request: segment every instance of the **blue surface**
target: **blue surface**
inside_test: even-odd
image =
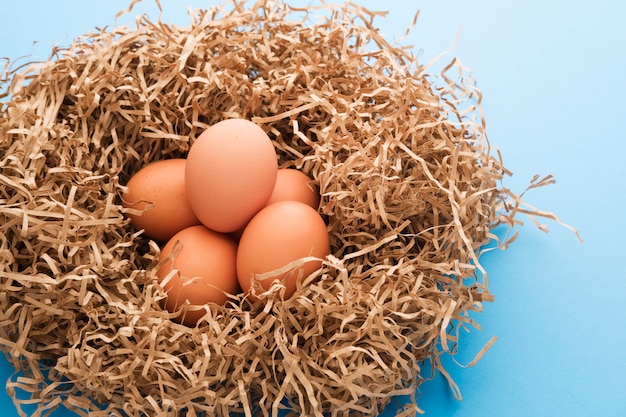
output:
[[[523,2],[444,0],[415,2],[410,8],[406,2],[358,1],[371,9],[390,8],[390,15],[376,24],[392,40],[402,35],[417,8],[422,9],[417,26],[403,43],[415,45],[424,62],[453,47],[442,62],[456,55],[471,70],[483,93],[490,142],[502,151],[506,167],[515,174],[504,185],[520,193],[534,174],[555,174],[557,184],[530,192],[526,200],[539,208],[557,213],[564,221],[577,227],[585,241],[581,245],[571,232],[550,221],[548,235],[536,230],[530,221],[520,230],[520,238],[506,251],[489,253],[483,260],[496,301],[486,305],[483,313],[475,317],[484,329],[464,335],[458,361],[466,364],[494,334],[499,340],[476,366],[464,370],[451,363],[449,370],[463,393],[463,401],[456,401],[441,375],[421,386],[419,404],[429,417],[528,416],[626,416],[626,278],[623,248],[626,226],[622,202],[626,179],[623,157],[626,150],[623,122],[626,100],[624,73],[626,66],[626,2],[603,0],[581,2],[531,0]],[[28,0],[17,2],[0,0],[0,56],[16,57],[31,54],[45,60],[53,45],[66,45],[74,37],[98,26],[113,25],[116,12],[126,7],[130,1]],[[210,5],[217,2],[162,0],[165,21],[187,24],[186,6]],[[0,390],[0,409],[5,417],[18,416],[4,390]],[[132,12],[147,12],[155,19],[158,14],[155,4],[147,0]],[[4,382],[11,372],[3,357],[0,361],[0,378]],[[52,417],[69,417],[73,414],[60,409]],[[384,415],[395,415],[389,408]],[[309,2],[294,1],[298,6]]]

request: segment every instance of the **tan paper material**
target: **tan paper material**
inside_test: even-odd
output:
[[[406,46],[388,44],[376,27],[373,18],[382,15],[353,4],[293,10],[281,2],[261,0],[247,9],[238,1],[229,13],[217,7],[191,12],[192,24],[183,28],[141,16],[132,27],[109,27],[77,38],[68,48],[55,49],[47,62],[4,68],[0,80],[0,345],[17,371],[7,386],[17,405],[36,404],[38,416],[60,404],[85,416],[275,415],[285,406],[298,416],[376,415],[397,395],[409,394],[413,404],[398,415],[420,412],[414,390],[430,375],[423,375],[424,361],[431,361],[450,381],[456,396],[462,396],[440,361],[441,354],[458,350],[458,328],[476,326],[474,315],[492,298],[479,257],[484,246],[496,238],[494,226],[520,224],[519,213],[559,220],[526,204],[500,182],[509,173],[487,140],[479,90],[457,59],[440,74],[430,74]],[[236,294],[226,306],[205,305],[206,314],[195,329],[175,323],[159,303],[165,295],[154,276],[160,247],[130,225],[119,198],[130,176],[150,161],[185,156],[195,137],[208,126],[231,116],[252,119],[266,130],[276,146],[281,167],[298,167],[313,178],[321,191],[320,211],[327,222],[333,248],[321,271],[305,280],[290,300],[265,297],[255,304]],[[533,180],[531,187],[549,184],[549,179]],[[493,338],[469,365],[473,365],[493,342]]]

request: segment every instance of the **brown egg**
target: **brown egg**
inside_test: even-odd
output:
[[[204,225],[213,230],[221,232],[232,232],[242,228],[267,202],[275,185],[278,167],[276,152],[270,139],[262,129],[251,121],[240,119],[228,119],[213,125],[200,134],[189,150],[185,175],[187,195],[192,210]]]
[[[313,182],[310,177],[301,171],[294,169],[279,169],[273,191],[265,206],[281,201],[298,201],[308,205],[317,210],[320,202],[320,197],[317,186]],[[246,225],[229,234],[238,243]]]
[[[317,187],[308,175],[296,169],[278,169],[276,182],[271,196],[266,205],[269,205],[279,201],[299,201],[308,205],[317,210],[320,202],[320,196]]]
[[[122,195],[122,202],[124,207],[144,211],[140,214],[127,214],[132,224],[138,229],[143,229],[147,236],[160,241],[166,241],[179,231],[190,226],[200,224],[187,201],[184,176],[186,163],[185,159],[172,159],[162,160],[148,164],[133,175],[127,184],[128,191]]]
[[[160,283],[163,283],[169,273],[175,271],[173,276],[164,284],[164,290],[168,293],[163,306],[170,312],[177,312],[186,302],[195,308],[210,303],[224,305],[229,298],[228,294],[234,295],[240,292],[238,281],[236,275],[236,256],[237,246],[228,236],[213,231],[202,225],[187,228],[174,235],[167,243],[161,252],[160,259],[164,260],[173,253],[175,257],[173,262],[169,260],[163,263],[156,273]],[[191,309],[178,319],[187,325],[194,326],[205,313],[205,309]]]
[[[286,266],[292,262],[308,256],[324,259],[329,254],[329,238],[326,226],[322,218],[315,209],[303,203],[295,201],[282,201],[267,206],[254,216],[244,230],[239,243],[237,253],[237,276],[243,292],[250,292],[250,298],[256,301],[259,291],[255,290],[251,292],[252,282],[256,275],[270,272]],[[302,265],[281,273],[259,282],[262,287],[261,292],[269,289],[274,281],[284,281],[285,288],[284,299],[289,298],[296,289],[298,276],[307,277],[322,266],[322,260],[308,260]]]

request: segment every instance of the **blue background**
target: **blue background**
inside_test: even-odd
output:
[[[620,0],[572,1],[543,0],[501,1],[426,0],[409,3],[363,0],[356,2],[372,9],[389,9],[389,15],[376,24],[391,41],[403,35],[417,9],[421,10],[417,26],[402,43],[412,45],[424,63],[445,51],[442,63],[456,56],[470,69],[484,95],[484,107],[491,144],[501,150],[506,167],[515,174],[503,183],[517,193],[523,191],[534,174],[554,174],[557,184],[531,191],[526,200],[537,207],[555,213],[579,230],[585,242],[580,244],[572,232],[548,220],[549,234],[537,230],[529,220],[520,230],[520,237],[508,250],[492,252],[482,258],[496,302],[485,305],[484,313],[474,316],[484,329],[463,335],[457,361],[467,364],[494,334],[499,340],[477,365],[463,370],[447,358],[448,368],[461,390],[464,400],[456,401],[443,376],[422,384],[419,404],[429,416],[604,416],[626,416],[626,281],[624,243],[626,224],[623,197],[626,182],[624,121],[626,108],[626,3]],[[130,1],[28,0],[0,0],[0,56],[46,59],[53,45],[66,45],[76,36],[100,26],[116,24],[115,14],[129,5]],[[162,0],[165,22],[188,24],[187,7],[216,5],[216,0],[190,1]],[[156,20],[158,13],[155,2],[145,1],[116,23],[125,23],[144,11]],[[0,413],[7,417],[18,416],[8,396],[0,389]],[[12,372],[3,355],[0,361],[0,379],[3,383]],[[52,417],[68,417],[73,414],[59,409]],[[390,406],[384,415],[395,415]],[[295,5],[307,5],[302,1],[291,1]]]

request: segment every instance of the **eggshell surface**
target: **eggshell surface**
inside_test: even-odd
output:
[[[302,258],[312,256],[320,259],[307,261],[299,268],[283,272],[263,281],[257,280],[262,288],[261,292],[269,289],[274,281],[284,281],[285,288],[284,299],[289,298],[297,288],[297,281],[299,273],[304,278],[319,269],[323,265],[321,260],[329,254],[329,238],[326,226],[322,218],[315,209],[303,203],[295,201],[282,201],[267,206],[253,217],[244,230],[238,245],[237,258],[237,276],[243,292],[248,293],[251,299],[256,301],[259,291],[255,288],[251,293],[252,283],[255,275],[271,272],[287,265],[292,262]]]
[[[170,239],[161,251],[160,260],[164,262],[156,272],[159,282],[163,284],[167,295],[164,306],[169,312],[176,312],[187,302],[193,306],[201,306],[211,302],[223,306],[228,299],[228,294],[238,294],[240,290],[236,274],[236,259],[237,245],[227,236],[213,231],[202,225],[190,227],[179,232]],[[197,310],[189,309],[180,320],[185,324],[192,326],[206,313],[203,309]],[[164,281],[172,270],[175,274],[169,280]],[[171,254],[174,260],[169,259],[165,261]]]
[[[270,139],[260,127],[252,122],[244,119],[227,119],[210,127],[200,134],[189,150],[185,175],[188,200],[193,211],[203,224],[213,230],[220,232],[232,232],[241,228],[267,203],[275,185],[278,167],[276,152]]]
[[[166,241],[179,231],[186,228],[200,223],[190,207],[186,197],[185,174],[186,160],[179,158],[156,161],[147,165],[134,174],[127,183],[128,191],[122,195],[122,202],[124,207],[144,211],[140,214],[127,213],[132,224],[138,229],[143,229],[145,234],[151,238],[162,241]]]
[[[317,187],[309,176],[300,170],[287,168],[278,170],[275,185],[272,193],[266,205],[270,205],[279,201],[299,201],[308,205],[317,210],[320,200],[320,196]]]

